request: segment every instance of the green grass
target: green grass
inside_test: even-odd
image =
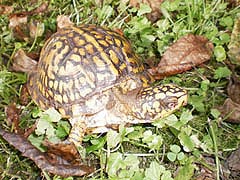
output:
[[[60,14],[68,15],[75,24],[87,23],[103,25],[113,28],[121,28],[126,36],[130,39],[137,53],[144,58],[155,56],[156,62],[169,45],[185,34],[192,33],[206,36],[214,43],[214,54],[210,61],[203,67],[198,67],[190,71],[164,79],[161,83],[173,82],[189,90],[189,104],[174,114],[163,120],[159,120],[151,125],[139,125],[125,128],[121,126],[119,132],[111,131],[106,135],[87,135],[84,140],[84,147],[81,152],[82,154],[98,160],[101,168],[90,176],[75,179],[157,179],[172,179],[175,171],[179,168],[179,175],[174,179],[193,179],[195,173],[200,173],[197,164],[201,164],[215,172],[216,179],[220,179],[221,174],[220,170],[224,160],[230,152],[238,148],[240,143],[239,137],[240,131],[239,125],[222,122],[216,107],[223,104],[224,100],[227,96],[226,89],[230,72],[225,63],[227,57],[228,45],[235,18],[240,11],[239,8],[228,8],[227,2],[218,0],[211,1],[197,0],[184,0],[166,1],[161,7],[163,15],[157,22],[152,23],[145,17],[145,13],[150,11],[148,6],[142,6],[138,9],[130,7],[122,2],[116,1],[107,1],[101,4],[96,1],[57,0],[50,2],[47,12],[30,16],[28,21],[38,21],[44,28],[44,33],[38,37],[25,41],[14,38],[12,33],[8,26],[9,22],[7,15],[0,15],[0,124],[10,130],[4,113],[6,105],[15,102],[18,106],[21,87],[26,81],[26,75],[9,71],[13,56],[17,49],[22,48],[27,52],[39,52],[45,41],[46,32],[56,32],[56,17]],[[36,179],[40,176],[44,179],[64,179],[57,176],[50,175],[40,170],[29,160],[24,157],[0,138],[0,169],[1,179]],[[21,127],[28,126],[37,119],[30,115],[33,114],[38,117],[42,114],[37,111],[33,104],[29,104],[23,111],[21,118]],[[24,0],[15,1],[0,1],[4,4],[14,6],[14,12],[29,11],[39,6],[41,2],[32,4]],[[215,166],[208,166],[202,156],[207,154],[215,159]],[[65,123],[61,124],[50,123],[49,127],[57,129],[61,132],[66,127]],[[106,167],[106,171],[102,170]]]

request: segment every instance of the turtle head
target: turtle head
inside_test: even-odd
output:
[[[175,85],[171,84],[167,84],[165,85],[161,85],[150,87],[145,88],[140,91],[137,96],[137,102],[135,106],[133,108],[133,115],[139,119],[142,119],[143,122],[151,122],[155,120],[156,119],[163,118],[169,115],[174,112],[174,111],[187,104],[187,98],[188,100],[187,92],[186,90]]]

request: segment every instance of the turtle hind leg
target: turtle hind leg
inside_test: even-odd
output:
[[[59,156],[63,155],[64,156],[70,156],[68,157],[64,157],[64,159],[71,161],[74,159],[75,159],[80,155],[77,148],[81,146],[83,137],[86,131],[86,127],[85,122],[78,119],[70,119],[70,122],[72,127],[70,132],[68,138],[63,141],[61,141],[57,143],[52,143],[48,141],[44,141],[44,146],[54,154],[58,154]],[[81,160],[81,157],[78,157],[78,159],[80,158]],[[73,157],[74,157],[76,158],[72,158]]]
[[[81,120],[73,118],[74,119],[70,119],[70,121],[72,128],[70,132],[69,136],[67,140],[70,142],[71,142],[77,147],[81,146],[83,138],[87,128],[86,124],[84,120]]]

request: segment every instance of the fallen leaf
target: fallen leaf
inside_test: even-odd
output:
[[[57,28],[58,30],[64,28],[64,27],[73,26],[74,24],[70,19],[68,16],[63,15],[59,15],[57,18]]]
[[[12,30],[13,34],[14,37],[19,40],[23,40],[27,42],[29,42],[29,37],[28,33],[29,34],[27,26],[28,17],[26,15],[20,14],[14,14],[9,16],[9,28]]]
[[[235,75],[233,75],[230,79],[229,83],[227,87],[227,91],[228,95],[234,102],[239,104],[240,102],[240,78]]]
[[[240,5],[240,1],[238,0],[227,0],[228,4],[228,5],[232,10],[235,6],[236,7]]]
[[[29,24],[29,33],[31,38],[34,38],[42,36],[44,32],[44,23],[42,23],[38,21],[31,21]]]
[[[26,129],[23,135],[26,139],[27,138],[35,131],[37,124],[38,123],[34,123],[30,128]]]
[[[69,162],[74,163],[78,162],[75,160],[79,159],[77,160],[81,159],[77,150],[74,144],[70,143],[68,144],[64,143],[60,143],[58,144],[52,143],[46,140],[46,141],[43,142],[43,145],[47,147],[48,151],[48,153],[60,156],[62,158],[68,161]]]
[[[14,10],[13,6],[1,5],[0,6],[0,15],[4,14],[8,14],[7,15],[12,13],[13,9]]]
[[[14,55],[13,59],[12,70],[19,72],[31,72],[35,70],[37,66],[37,62],[29,57],[22,49],[19,49]]]
[[[27,16],[37,14],[43,13],[43,12],[47,11],[48,6],[48,2],[43,2],[41,5],[34,9],[30,11],[24,11],[12,14],[12,16]]]
[[[156,22],[161,16],[161,14],[160,7],[164,0],[130,0],[129,3],[132,7],[137,7],[138,9],[141,3],[144,4],[146,4],[153,10],[149,13],[147,13],[147,18],[152,22]]]
[[[63,177],[74,176],[82,176],[90,173],[94,171],[94,167],[89,166],[80,164],[76,165],[71,164],[66,161],[63,161],[61,157],[57,156],[58,155],[44,153],[35,148],[27,139],[22,136],[18,134],[12,133],[7,132],[0,127],[0,134],[7,142],[13,146],[22,153],[22,155],[30,159],[35,162],[35,163],[41,170],[49,172],[53,174],[58,175]],[[60,162],[65,162],[63,163],[58,163]]]
[[[13,33],[13,36],[18,39],[28,42],[30,38],[34,38],[42,35],[44,31],[44,24],[39,22],[35,24],[36,23],[30,23],[29,27],[27,23],[28,21],[28,16],[31,15],[38,14],[42,13],[46,11],[48,7],[48,3],[47,2],[43,2],[40,6],[30,11],[25,11],[12,14],[9,17],[9,28],[12,29]]]
[[[214,170],[214,168],[216,165],[214,159],[215,158],[203,156],[201,160],[203,162],[207,164],[209,166],[204,166],[204,165],[200,163],[199,165],[198,163],[198,168],[199,172],[195,174],[198,174],[196,178],[193,179],[198,180],[215,180],[216,178],[216,174]]]
[[[20,98],[20,104],[26,106],[30,101],[30,96],[28,92],[27,85],[26,84],[22,86],[20,95],[19,100]]]
[[[238,149],[237,150],[232,152],[230,156],[227,158],[226,163],[230,171],[231,180],[232,179],[239,179],[240,177],[240,162],[239,164],[240,160],[240,148]]]
[[[197,35],[189,34],[184,36],[178,40],[167,49],[163,55],[160,62],[157,67],[154,67],[148,70],[156,79],[161,79],[167,76],[168,76],[184,72],[209,60],[211,57],[213,50],[213,45],[208,39],[203,36]]]
[[[5,107],[5,112],[7,120],[9,126],[13,126],[15,132],[19,133],[21,132],[22,134],[22,132],[19,127],[19,123],[20,109],[17,108],[15,103],[13,103]]]
[[[239,125],[240,121],[240,104],[239,104],[235,102],[233,102],[233,100],[229,98],[227,98],[222,106],[218,108],[224,118],[227,117],[227,119],[225,121],[233,123],[238,123]]]
[[[29,15],[35,14],[39,14],[44,12],[47,11],[49,3],[48,5],[48,2],[43,2],[40,6],[36,8],[29,12],[32,13]]]
[[[9,28],[12,29],[20,25],[21,24],[26,24],[27,22],[27,17],[28,19],[27,15],[19,14],[12,14],[14,15],[10,15],[9,20]]]
[[[195,179],[196,180],[216,180],[216,178],[214,172],[211,171],[206,168],[202,167],[200,173]]]
[[[235,22],[231,36],[231,38],[230,42],[228,46],[229,52],[228,50],[228,55],[232,63],[237,64],[235,63],[240,64],[240,47],[239,49],[240,45],[240,18],[237,18],[235,21]]]

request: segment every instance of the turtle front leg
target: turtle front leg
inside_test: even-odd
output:
[[[69,120],[71,124],[72,128],[69,135],[68,140],[71,142],[77,147],[81,146],[83,138],[87,128],[86,124],[84,120],[81,119],[83,118],[73,118]]]

